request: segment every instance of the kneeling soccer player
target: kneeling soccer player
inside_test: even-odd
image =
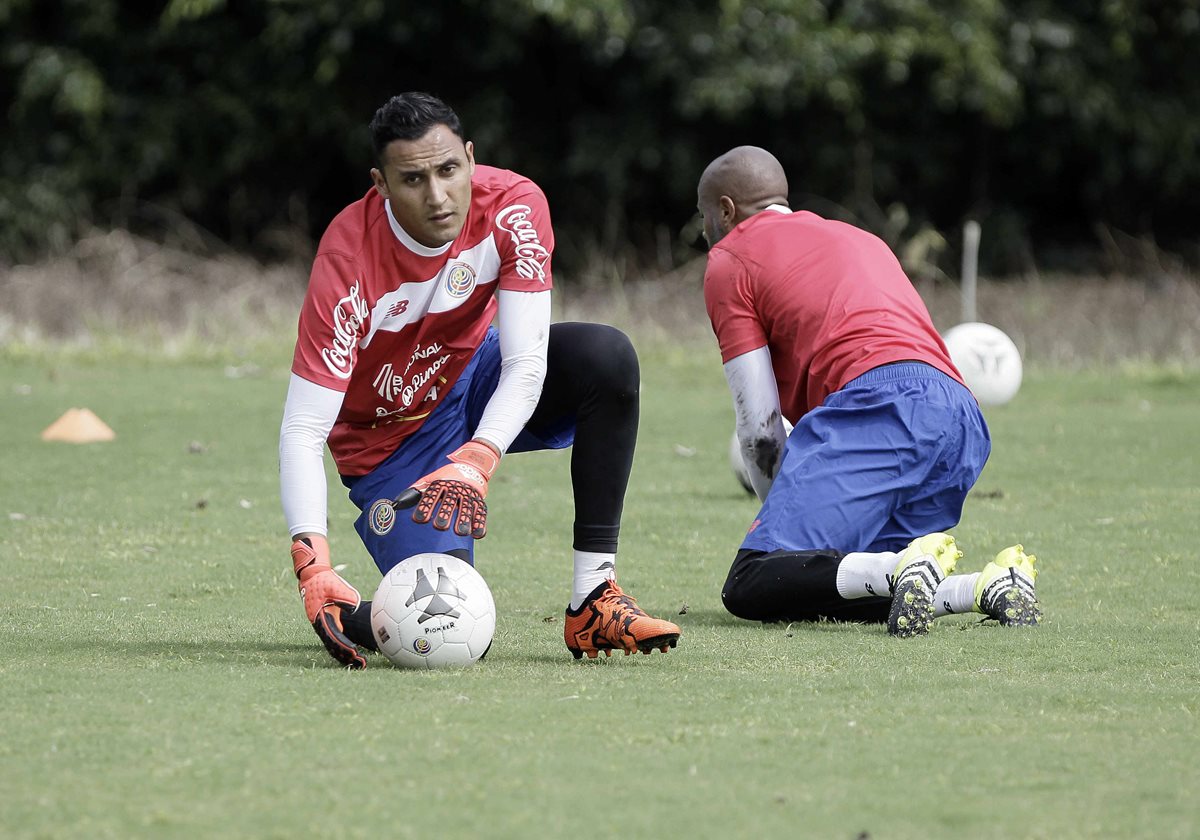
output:
[[[405,93],[386,102],[370,123],[377,160],[371,191],[336,216],[320,241],[301,315],[280,440],[281,497],[292,541],[291,554],[308,618],[331,656],[351,669],[366,666],[361,647],[374,649],[368,605],[330,565],[323,449],[327,442],[351,499],[361,511],[355,527],[382,573],[412,554],[437,551],[472,561],[474,540],[485,536],[487,486],[506,452],[573,446],[571,468],[575,504],[573,593],[565,617],[564,642],[576,658],[616,650],[649,652],[674,647],[681,632],[675,624],[648,616],[615,582],[615,561],[623,503],[636,443],[640,373],[635,351],[623,333],[601,324],[550,323],[552,232],[545,196],[533,182],[514,173],[477,164],[454,111],[429,94]],[[395,510],[415,505],[411,518]]]
[[[735,616],[762,621],[831,619],[886,622],[892,636],[921,636],[938,614],[975,611],[1010,625],[1035,625],[1041,616],[1035,593],[1035,558],[1016,545],[1003,550],[976,575],[951,575],[961,555],[953,537],[943,532],[958,523],[964,501],[990,454],[990,436],[979,407],[958,373],[917,292],[884,242],[857,227],[787,208],[787,178],[778,160],[764,149],[744,145],[722,155],[705,169],[698,186],[698,204],[710,248],[704,282],[705,301],[734,400],[738,436],[754,489],[763,503],[731,567],[721,598]],[[785,438],[781,416],[796,424]]]

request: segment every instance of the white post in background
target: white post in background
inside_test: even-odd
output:
[[[981,234],[981,226],[976,220],[968,220],[963,227],[963,244],[961,286],[962,322],[977,322],[976,290],[977,282],[978,253]]]

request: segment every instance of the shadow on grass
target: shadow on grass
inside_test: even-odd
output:
[[[520,663],[535,663],[559,666],[590,667],[603,667],[610,662],[614,665],[623,660],[635,661],[640,662],[644,660],[648,665],[652,662],[662,662],[667,659],[675,656],[674,652],[667,654],[663,654],[657,651],[646,655],[635,653],[626,655],[621,651],[613,651],[611,655],[606,657],[602,652],[594,658],[584,656],[577,660],[573,658],[572,654],[564,648],[561,655],[555,654],[529,654],[523,653],[520,657]],[[679,644],[684,645],[683,640]]]
[[[93,641],[47,642],[40,647],[47,654],[62,654],[78,660],[94,662],[100,659],[123,661],[135,666],[151,661],[161,664],[173,662],[187,662],[199,664],[238,663],[288,668],[321,666],[327,664],[332,668],[340,667],[326,653],[318,640],[314,639],[312,644],[267,641],[250,639],[207,639],[191,641]]]
[[[722,609],[695,608],[691,606],[684,615],[666,617],[677,624],[686,632],[687,626],[718,627],[756,627],[764,626],[756,622],[750,622],[736,617]]]
[[[60,657],[95,665],[107,660],[134,668],[169,665],[191,665],[204,666],[233,664],[284,669],[319,669],[342,670],[342,666],[329,657],[315,637],[312,644],[248,639],[210,639],[187,641],[132,640],[128,641],[48,641],[39,647],[50,658]],[[646,667],[665,664],[666,659],[704,649],[705,641],[697,637],[710,630],[733,631],[741,636],[766,635],[867,634],[879,632],[879,625],[832,621],[760,623],[739,619],[723,611],[700,609],[678,617],[683,632],[677,648],[665,654],[656,650],[650,654],[614,652],[608,657],[602,653],[593,660],[585,656],[576,661],[565,648],[553,652],[517,651],[496,651],[480,665],[532,664],[586,667],[604,667],[605,663],[640,662]],[[368,668],[391,668],[390,663],[380,654],[367,652]]]
[[[882,626],[882,622],[862,622],[823,620],[818,621],[772,622],[757,622],[738,618],[722,610],[700,608],[690,610],[683,616],[674,619],[681,627],[686,635],[687,626],[719,628],[741,628],[746,630],[770,633],[785,632],[795,633],[802,632],[851,632],[856,633]]]

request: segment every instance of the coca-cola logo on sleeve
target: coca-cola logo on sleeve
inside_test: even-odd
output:
[[[536,279],[545,283],[545,265],[550,255],[548,250],[541,244],[538,232],[530,217],[532,211],[528,205],[516,204],[504,208],[496,215],[496,226],[510,236],[515,247],[517,275],[525,279]]]
[[[332,374],[340,379],[350,378],[353,362],[353,351],[359,327],[366,322],[370,309],[360,293],[360,284],[356,283],[350,289],[347,295],[339,300],[332,309],[333,338],[330,346],[322,349],[321,357]]]

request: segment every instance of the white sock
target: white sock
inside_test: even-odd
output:
[[[894,552],[882,552],[876,553],[854,552],[848,554],[841,560],[836,573],[836,584],[839,595],[846,599],[855,599],[874,596],[879,597],[891,597],[890,579],[893,574],[900,555]]]
[[[588,552],[576,550],[573,553],[573,592],[570,606],[571,610],[577,610],[589,594],[606,580],[615,578],[615,554]]]
[[[952,575],[945,578],[936,590],[934,599],[935,617],[939,617],[951,614],[971,613],[975,611],[975,599],[974,592],[979,573]]]

